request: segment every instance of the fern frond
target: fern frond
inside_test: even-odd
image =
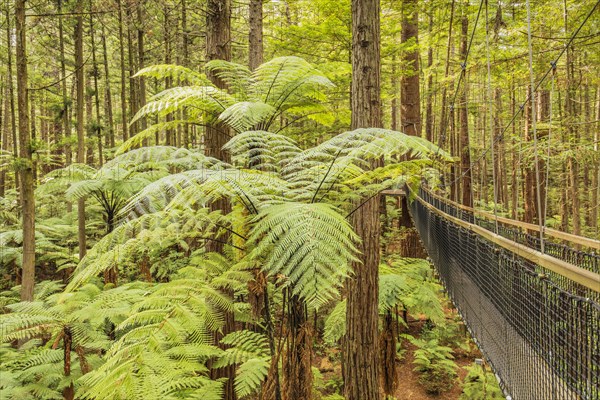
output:
[[[346,330],[346,299],[337,303],[325,321],[324,332],[324,338],[325,342],[333,345],[339,341],[345,334]]]
[[[206,65],[206,69],[212,72],[221,80],[225,83],[231,93],[235,93],[237,97],[241,102],[247,99],[251,83],[251,71],[244,65],[222,60],[211,60]]]
[[[154,139],[156,134],[162,132],[179,128],[180,126],[197,123],[199,121],[193,120],[175,120],[171,121],[167,121],[156,123],[137,133],[121,144],[117,149],[115,153],[117,156],[126,152],[132,149],[141,147],[145,140]]]
[[[329,205],[321,204],[284,203],[267,207],[257,216],[249,240],[257,245],[250,255],[255,259],[264,259],[264,269],[269,275],[282,277],[291,288],[292,293],[302,298],[313,307],[318,307],[333,297],[344,278],[348,276],[350,262],[356,259],[354,244],[357,238],[345,218]]]
[[[234,163],[244,168],[250,168],[259,169],[265,171],[277,171],[291,159],[301,152],[295,141],[287,136],[264,131],[247,131],[234,136],[223,148],[229,151],[232,157]]]
[[[190,118],[200,121],[203,115],[209,118],[214,118],[222,112],[228,107],[235,103],[235,99],[225,92],[212,86],[184,86],[167,89],[157,94],[145,105],[140,109],[132,119],[130,123],[134,123],[141,118],[151,116],[157,116],[162,117],[179,110],[187,110]]]
[[[253,129],[259,126],[263,121],[267,121],[275,114],[276,110],[272,105],[257,101],[245,101],[243,102],[238,102],[230,106],[219,115],[219,119],[221,120],[230,126],[237,132],[241,132]]]
[[[198,86],[211,84],[205,74],[200,73],[179,65],[165,64],[159,64],[143,68],[131,77],[133,78],[142,77],[149,77],[157,79],[163,79],[170,78],[177,80],[186,81],[188,84]]]
[[[235,380],[235,388],[236,392],[239,397],[244,397],[256,392],[260,389],[262,383],[268,375],[270,364],[270,357],[263,357],[261,358],[253,358],[248,360],[240,365],[237,370]]]

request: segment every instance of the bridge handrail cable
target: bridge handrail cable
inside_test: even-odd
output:
[[[499,246],[548,270],[588,288],[595,292],[600,293],[600,274],[588,270],[538,251],[520,243],[508,239],[478,225],[463,220],[447,213],[431,204],[419,195],[415,198],[422,204],[433,212],[454,223],[481,236]],[[439,200],[468,211],[475,211],[472,209],[452,202],[423,189],[424,192],[431,195]],[[522,222],[506,219],[522,227],[524,226]],[[531,229],[538,228],[536,225],[531,224]],[[490,217],[494,218],[492,214],[488,214]]]
[[[485,218],[491,221],[505,224],[532,231],[539,232],[540,229],[538,225],[494,215],[485,211],[466,206],[445,198],[427,189],[423,188],[425,192],[439,200],[466,211]],[[546,227],[544,230],[544,234],[562,240],[593,249],[600,250],[600,240],[581,236]]]

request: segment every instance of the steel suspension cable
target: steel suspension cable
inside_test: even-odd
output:
[[[492,145],[501,140],[506,132],[512,125],[521,112],[523,112],[525,106],[531,99],[531,93],[536,92],[541,85],[556,66],[558,61],[560,60],[566,51],[571,45],[596,9],[600,4],[600,0],[597,1],[577,29],[571,36],[568,42],[553,61],[550,62],[551,66],[545,73],[540,80],[534,87],[534,88],[526,97],[526,98],[513,115],[506,126],[503,129],[493,140]],[[469,170],[475,165],[479,163],[487,154],[490,150],[488,147],[480,156],[478,159],[471,163]],[[468,169],[450,183],[452,185],[462,178],[468,171]]]
[[[487,0],[481,0],[475,22],[469,41],[465,58],[461,64],[461,72],[454,92],[452,101],[449,107],[451,111],[453,110],[461,83],[466,72],[466,68],[474,37],[476,30],[483,6],[484,2],[487,2]],[[440,148],[444,145],[446,137],[446,128],[448,124],[444,124],[442,120],[442,132],[440,136]]]
[[[549,101],[550,105],[549,114],[549,124],[547,140],[547,154],[546,165],[545,188],[546,194],[544,200],[544,220],[545,222],[547,217],[548,203],[548,197],[549,197],[547,193],[549,185],[551,146],[551,140],[553,117],[553,98],[555,85],[556,75],[556,67],[554,64],[552,75],[550,96]]]

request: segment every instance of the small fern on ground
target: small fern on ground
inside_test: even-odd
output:
[[[464,379],[463,390],[459,400],[483,400],[504,399],[504,396],[498,384],[498,382],[494,373],[489,371],[485,371],[482,365],[475,363],[467,368],[468,374]]]
[[[419,382],[425,389],[428,393],[437,394],[448,390],[452,387],[457,376],[457,372],[458,367],[453,360],[452,351],[449,347],[440,346],[436,339],[428,340],[424,340],[412,338],[411,342],[418,347],[414,354],[415,357],[413,362],[415,366],[414,370],[420,373]]]

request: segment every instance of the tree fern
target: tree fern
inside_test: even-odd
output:
[[[154,286],[145,297],[130,310],[129,317],[116,326],[116,333],[120,338],[111,346],[106,355],[104,364],[80,379],[85,388],[82,397],[97,399],[140,399],[161,397],[172,398],[196,398],[201,395],[217,400],[222,394],[222,382],[210,380],[207,375],[208,370],[205,364],[208,360],[220,355],[222,351],[211,345],[213,332],[220,329],[224,322],[223,312],[231,308],[231,301],[196,276],[195,269],[182,270],[171,282]]]
[[[354,246],[357,237],[344,217],[331,206],[324,204],[306,204],[289,202],[267,208],[257,216],[249,240],[257,245],[252,252],[252,257],[264,260],[264,270],[270,275],[279,277],[285,284],[290,286],[292,293],[306,300],[309,305],[316,307],[331,299],[349,273],[349,263],[355,259],[356,250]]]
[[[267,376],[271,362],[271,358],[269,354],[269,346],[267,338],[262,334],[245,330],[231,333],[224,337],[220,342],[229,346],[212,366],[216,367],[220,367],[237,364],[237,369],[235,381],[235,386],[236,392],[239,397],[244,397],[256,392],[260,388],[262,383]]]

